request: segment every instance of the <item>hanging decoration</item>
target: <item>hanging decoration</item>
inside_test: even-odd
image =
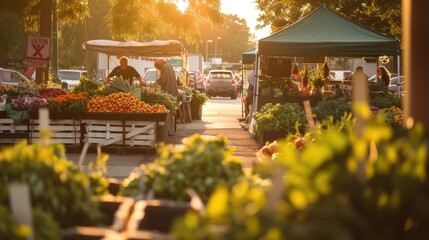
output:
[[[297,65],[296,61],[294,67],[292,71],[292,76],[295,80],[298,79],[299,73],[298,63]]]
[[[330,70],[328,65],[326,61],[322,66],[321,68],[322,74],[325,79],[328,79],[330,76]]]
[[[388,61],[390,61],[388,56],[384,55],[385,56],[379,56],[379,60],[382,64],[386,64],[390,62]]]

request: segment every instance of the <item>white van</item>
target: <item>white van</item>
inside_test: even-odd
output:
[[[74,86],[78,84],[81,77],[84,76],[88,77],[88,75],[87,71],[83,70],[74,70],[62,69],[64,70],[59,70],[58,73],[60,77],[61,81],[63,85],[68,90],[70,90],[74,88]]]

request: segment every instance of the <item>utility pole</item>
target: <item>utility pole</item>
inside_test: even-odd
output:
[[[51,31],[52,21],[51,16],[52,18],[53,1],[51,0],[41,0],[40,11],[40,19],[39,32],[40,36],[51,38]],[[37,68],[36,71],[36,83],[48,82],[49,78],[49,60],[46,68]]]
[[[58,26],[57,7],[57,1],[59,0],[53,0],[53,8],[52,6],[53,18],[52,16],[53,27],[52,32],[53,30],[52,43],[53,47],[52,54],[52,71],[54,79],[58,80]]]

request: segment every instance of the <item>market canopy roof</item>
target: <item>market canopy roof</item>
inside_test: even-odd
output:
[[[363,57],[367,56],[398,55],[400,52],[400,45],[398,40],[373,31],[346,18],[331,10],[323,4],[308,15],[284,29],[260,40],[258,44],[258,54],[264,55],[285,56],[326,56],[349,57]]]
[[[254,49],[247,51],[242,54],[242,64],[253,64],[255,62],[256,58],[256,48],[255,47]]]
[[[131,41],[132,42],[122,42],[110,40],[91,40],[83,43],[82,48],[88,50],[92,50],[109,55],[120,56],[129,56],[152,57],[162,57],[181,56],[188,53],[181,42],[176,40],[156,40],[149,42],[144,43]]]

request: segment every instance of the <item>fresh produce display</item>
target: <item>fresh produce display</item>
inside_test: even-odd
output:
[[[256,133],[271,132],[277,132],[284,131],[287,133],[293,133],[296,129],[296,123],[300,124],[299,125],[298,130],[303,133],[307,129],[308,125],[306,117],[304,112],[302,108],[296,103],[287,103],[283,105],[279,104],[274,105],[271,103],[267,103],[261,108],[259,112],[255,114],[256,124]]]
[[[75,93],[82,92],[86,92],[90,95],[93,95],[101,93],[103,86],[103,84],[99,81],[95,79],[91,79],[84,76],[80,78],[79,83],[73,88],[73,92]]]
[[[88,101],[88,94],[85,92],[81,92],[79,93],[73,93],[62,95],[52,98],[48,100],[48,107],[51,111],[55,112],[74,113],[82,113],[86,111],[86,104]]]
[[[332,117],[335,121],[340,121],[344,114],[351,113],[352,111],[351,106],[351,102],[346,100],[347,99],[339,99],[335,100],[328,100],[319,102],[312,110],[314,115],[316,115],[316,119],[319,121]]]
[[[0,184],[0,204],[8,204],[8,184],[15,181],[26,182],[29,186],[33,207],[42,209],[45,212],[51,214],[60,227],[96,224],[100,216],[96,204],[92,201],[89,189],[89,180],[86,174],[81,170],[72,162],[65,159],[65,150],[63,145],[57,144],[33,144],[29,145],[24,141],[12,147],[3,149],[0,153]]]
[[[130,93],[118,92],[120,93],[114,93],[106,96],[100,95],[93,96],[87,104],[88,112],[129,112],[127,113],[135,112],[158,113],[163,113],[168,112],[164,105],[156,104],[150,105],[144,102],[137,100],[139,99]]]
[[[150,190],[154,191],[156,197],[182,201],[190,200],[186,189],[191,188],[195,190],[205,203],[218,184],[223,184],[230,186],[236,183],[239,177],[243,176],[241,161],[232,155],[233,150],[226,146],[226,138],[222,137],[204,137],[197,134],[184,140],[182,145],[177,147],[171,146],[165,146],[159,149],[161,156],[153,162],[144,166],[144,179],[145,193],[147,194]],[[125,180],[120,194],[127,196],[138,196],[139,174],[132,174],[129,178]]]
[[[40,88],[42,89],[38,89],[39,97],[42,98],[46,99],[53,98],[58,96],[67,94],[68,92],[65,90],[57,88]]]
[[[141,88],[135,85],[131,85],[128,81],[124,81],[122,77],[113,77],[110,81],[103,89],[103,94],[108,95],[114,93],[122,92],[126,93],[130,93],[135,96],[140,100],[141,100]]]
[[[149,104],[156,104],[156,103],[164,105],[169,111],[174,113],[177,106],[177,99],[171,95],[166,93],[159,93],[151,92],[145,89],[142,93],[142,101],[143,101]]]
[[[424,137],[424,129],[419,124],[399,132],[384,123],[384,117],[372,118],[369,108],[364,110],[358,108],[358,114],[366,120],[366,129],[362,137],[358,138],[354,133],[354,127],[350,127],[353,121],[341,122],[319,125],[316,131],[308,132],[305,136],[305,144],[300,151],[296,147],[295,140],[289,139],[279,144],[278,153],[274,159],[276,171],[282,167],[286,169],[286,176],[272,181],[272,189],[268,189],[268,194],[256,186],[239,182],[230,190],[220,186],[210,197],[205,217],[189,213],[174,229],[175,239],[250,239],[346,239],[428,239],[429,229],[425,227],[429,222],[429,209],[426,204],[429,200],[427,154],[428,141]],[[270,198],[272,191],[281,189],[281,198]],[[360,161],[366,161],[364,176],[358,169]]]

